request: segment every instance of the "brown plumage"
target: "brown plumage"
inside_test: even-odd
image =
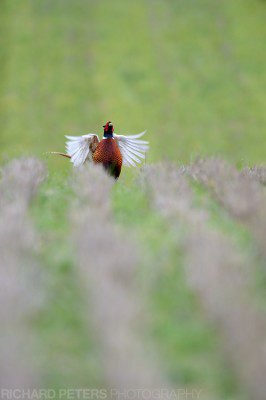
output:
[[[92,156],[93,162],[97,164],[101,163],[106,170],[116,179],[119,177],[121,171],[122,163],[122,156],[117,143],[113,138],[107,138],[101,140],[95,150]]]

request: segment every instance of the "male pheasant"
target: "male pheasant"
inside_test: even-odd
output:
[[[138,139],[144,135],[146,131],[139,134],[130,136],[118,135],[114,133],[114,127],[110,120],[103,126],[104,130],[102,141],[99,141],[98,135],[91,133],[81,136],[66,136],[67,139],[66,146],[67,153],[53,152],[51,153],[64,156],[69,158],[75,167],[79,167],[87,162],[92,162],[96,164],[102,164],[107,172],[117,180],[121,171],[122,165],[136,167],[136,163],[141,163],[141,159],[145,159],[145,154],[148,149],[148,142]]]

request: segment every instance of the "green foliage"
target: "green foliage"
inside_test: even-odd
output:
[[[265,157],[265,103],[264,88],[266,83],[264,42],[265,34],[265,4],[260,1],[239,0],[234,2],[222,1],[215,3],[211,0],[191,1],[158,1],[151,3],[147,1],[126,2],[121,0],[96,2],[72,1],[22,1],[2,2],[5,55],[4,91],[2,101],[3,128],[1,134],[1,158],[26,153],[41,154],[46,151],[63,149],[63,134],[68,133],[78,134],[90,131],[99,132],[104,121],[111,118],[119,132],[137,132],[147,128],[151,144],[150,159],[170,158],[177,161],[187,161],[194,155],[218,154],[236,161],[244,160],[249,163],[263,161]],[[51,161],[52,166],[64,168],[64,164]]]

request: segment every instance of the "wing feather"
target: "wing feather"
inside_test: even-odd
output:
[[[122,154],[123,159],[123,163],[127,166],[131,166],[136,167],[136,164],[135,163],[130,156],[130,155],[127,150],[123,149]]]
[[[145,148],[138,146],[140,147],[128,145],[128,147],[134,154],[142,156],[140,155],[142,155],[144,154],[140,152],[144,152],[149,149],[147,148],[149,147],[145,147]]]
[[[134,135],[128,135],[124,137],[126,137],[130,140],[131,139],[137,139],[143,136],[146,132],[146,130],[138,134]]]
[[[66,146],[67,154],[71,156],[71,162],[73,163],[75,167],[78,167],[85,163],[91,151],[91,147],[90,147],[95,137],[96,137],[99,143],[99,139],[97,135],[93,133],[81,136],[72,136],[66,135],[65,137],[69,140],[66,142]]]
[[[123,164],[127,166],[132,166],[136,167],[136,163],[141,163],[145,156],[146,152],[149,148],[148,144],[149,142],[141,140],[138,139],[143,136],[147,132],[145,131],[135,135],[131,135],[127,136],[114,134],[114,137],[117,142],[123,158]]]
[[[131,148],[129,149],[131,153],[138,157],[141,157],[139,158],[145,159],[145,155],[144,154],[139,152],[140,151],[132,150]]]
[[[137,139],[132,140],[134,139],[129,139],[128,142],[134,144],[134,143],[141,144],[148,144],[149,142],[141,140],[135,140]]]
[[[132,160],[137,162],[138,163],[142,162],[134,155],[135,154],[123,145],[122,146],[123,149],[126,153],[127,151],[127,154]]]

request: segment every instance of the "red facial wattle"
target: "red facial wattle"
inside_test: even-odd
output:
[[[104,129],[104,131],[108,131],[109,123],[111,121],[109,121],[105,124]]]
[[[107,122],[104,126],[104,131],[107,132],[109,131],[110,125],[108,124],[111,124],[111,121],[107,121]],[[112,125],[112,132],[114,132],[114,128]]]

